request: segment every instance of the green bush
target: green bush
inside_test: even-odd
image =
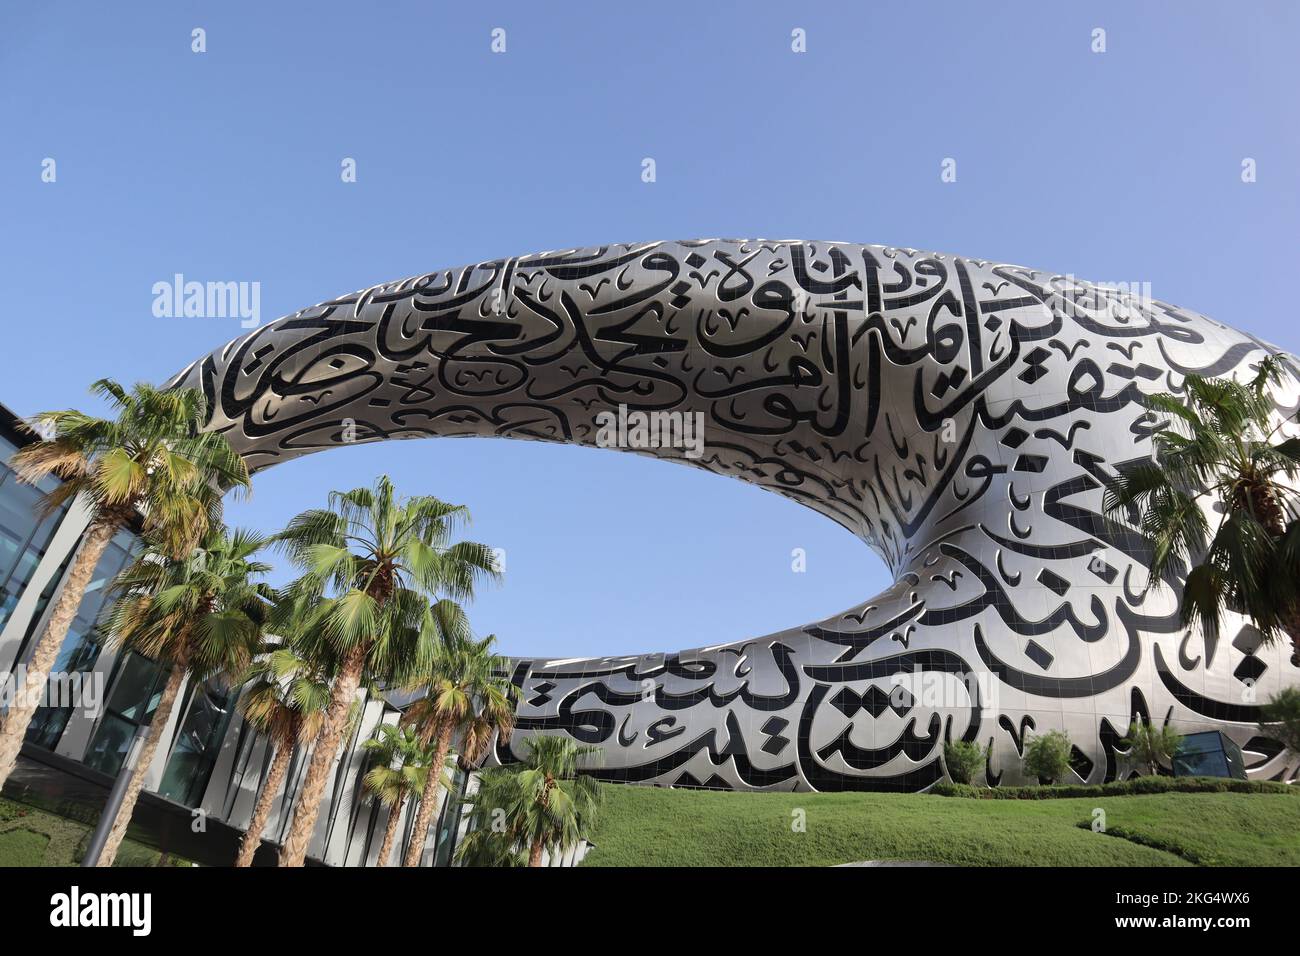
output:
[[[1069,785],[1053,787],[1029,786],[986,788],[950,783],[938,783],[927,792],[938,796],[980,799],[1045,799],[1102,796],[1120,796],[1168,793],[1213,793],[1272,794],[1300,795],[1300,788],[1275,781],[1255,780],[1242,780],[1214,777],[1163,777],[1141,776],[1129,780],[1097,785]]]
[[[1052,783],[1065,779],[1070,771],[1071,744],[1067,734],[1060,730],[1054,730],[1044,734],[1037,735],[1027,744],[1024,756],[1024,767],[1027,775]]]
[[[982,747],[976,742],[958,741],[944,743],[944,763],[952,782],[960,784],[970,784],[977,774],[985,768],[989,747]]]

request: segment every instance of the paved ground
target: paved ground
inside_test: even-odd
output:
[[[887,860],[883,861],[864,861],[840,864],[835,867],[933,867],[939,866],[944,868],[953,864],[930,862],[932,861],[898,861]]]

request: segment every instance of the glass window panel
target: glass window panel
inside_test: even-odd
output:
[[[85,762],[88,766],[115,777],[120,769],[136,729],[136,725],[112,714],[106,714],[97,729],[86,756]]]
[[[134,535],[124,532],[118,534],[109,545],[97,566],[92,582],[71,625],[53,669],[57,673],[77,673],[91,670],[99,656],[104,637],[96,626],[109,596],[107,585],[130,560],[137,541]],[[51,750],[55,747],[70,718],[72,709],[42,707],[34,717],[26,739]],[[46,587],[23,646],[34,636],[41,614],[66,567]]]
[[[437,822],[434,860],[432,865],[436,867],[448,867],[456,845],[458,833],[468,802],[465,798],[465,791],[468,780],[465,774],[457,767],[452,773],[451,788],[444,799],[442,811]]]
[[[154,662],[134,652],[129,652],[114,683],[108,703],[108,709],[121,717],[137,723],[146,723],[152,715],[161,694],[160,670]]]
[[[0,482],[3,482],[7,476],[11,471],[9,464],[11,457],[17,451],[17,446],[5,438],[0,437]]]
[[[1217,732],[1191,734],[1183,738],[1173,760],[1174,772],[1176,776],[1231,776],[1227,757],[1224,751],[1223,740]]]
[[[120,767],[137,726],[149,723],[160,698],[167,675],[154,662],[134,652],[127,652],[116,668],[105,713],[96,730],[85,758],[85,764],[114,775]]]
[[[194,690],[184,723],[179,732],[158,793],[188,806],[197,806],[210,778],[220,744],[230,719],[230,694],[223,688],[205,683]]]
[[[0,484],[0,628],[5,623],[45,552],[53,535],[66,511],[66,507],[41,521],[38,516],[40,492],[31,486],[10,480]]]
[[[39,489],[13,480],[0,487],[0,572],[7,575],[15,559],[41,523],[38,510],[41,496]]]
[[[70,555],[62,564],[43,589],[38,599],[27,628],[22,645],[19,650],[20,658],[32,639],[38,626],[41,622],[45,611],[59,583],[65,575],[71,560]]]
[[[33,717],[26,740],[47,749],[54,749],[66,726],[74,709],[71,705],[61,706],[41,706]],[[101,650],[100,644],[89,635],[71,635],[71,639],[64,645],[52,670],[64,673],[84,673],[92,670]]]
[[[130,532],[119,532],[110,543],[92,575],[92,587],[87,589],[72,628],[80,633],[86,632],[95,626],[110,596],[107,586],[121,569],[131,560],[139,545],[138,539]],[[18,653],[20,659],[36,635],[37,629],[42,623],[44,612],[67,571],[72,559],[70,554],[56,574],[52,576],[40,595]],[[0,627],[4,619],[0,617]]]

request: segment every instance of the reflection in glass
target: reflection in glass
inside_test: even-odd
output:
[[[136,729],[136,725],[112,714],[107,714],[101,721],[86,755],[85,765],[115,777],[120,769],[130,743]]]
[[[53,668],[54,673],[70,674],[91,672],[100,655],[103,639],[97,625],[110,596],[108,587],[119,572],[131,561],[138,540],[131,533],[121,532],[112,541],[99,561]],[[74,709],[68,706],[54,707],[42,706],[35,715],[27,736],[27,741],[49,749],[55,749]],[[28,640],[34,635],[40,615],[66,569],[66,565],[47,587],[40,604],[40,609],[28,629]]]
[[[34,486],[20,482],[7,464],[16,447],[5,439],[0,439],[0,629],[6,623],[23,591],[44,554],[60,522],[67,511],[66,504],[51,515],[41,518],[39,503],[42,492],[57,488],[57,481],[51,479]]]
[[[153,662],[130,650],[118,661],[105,714],[95,732],[85,758],[86,764],[107,773],[115,775],[120,767],[137,726],[149,723],[157,706],[167,674]]]
[[[231,693],[212,681],[194,688],[185,719],[179,731],[158,794],[192,807],[198,805],[208,784],[222,740],[231,717]]]
[[[26,736],[27,741],[47,749],[54,749],[63,732],[74,709],[68,702],[61,706],[41,706],[34,715]],[[88,635],[77,636],[71,647],[66,644],[56,661],[53,670],[70,674],[91,672],[100,653],[100,645]]]
[[[108,702],[108,709],[122,717],[135,723],[148,723],[163,691],[160,671],[155,663],[134,652],[129,652],[120,670]]]

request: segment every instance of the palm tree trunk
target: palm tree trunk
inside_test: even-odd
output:
[[[178,662],[171,670],[151,722],[149,733],[104,848],[95,866],[102,867],[111,867],[130,823],[134,808],[162,738],[167,730],[171,714],[188,671],[182,662]]]
[[[556,784],[550,773],[547,772],[542,793],[538,802],[539,809],[544,810],[548,807],[551,792]],[[540,867],[543,844],[542,838],[538,837],[533,842],[530,848],[529,867]]]
[[[274,754],[267,777],[258,796],[251,819],[244,836],[235,863],[236,867],[250,867],[261,842],[277,793],[292,760],[294,749],[292,742],[284,742],[278,745]]]
[[[430,767],[421,799],[410,843],[407,849],[403,863],[403,867],[415,867],[419,864],[427,838],[428,831],[436,808],[441,789],[442,772],[450,745],[453,726],[448,722],[440,729],[435,757]]]
[[[0,724],[0,788],[6,782],[14,767],[27,730],[42,698],[49,672],[54,664],[79,607],[94,570],[118,526],[115,521],[103,520],[91,524],[70,567],[53,607],[45,629],[38,641],[26,670],[26,676]]]
[[[348,713],[360,683],[366,656],[366,645],[359,645],[347,653],[333,687],[331,701],[314,748],[297,806],[294,811],[290,831],[281,850],[278,865],[282,867],[299,867],[303,865],[314,830],[325,788],[348,718]]]
[[[398,797],[394,805],[389,808],[389,814],[384,836],[376,862],[376,867],[386,867],[390,859],[406,797],[405,792]]]

